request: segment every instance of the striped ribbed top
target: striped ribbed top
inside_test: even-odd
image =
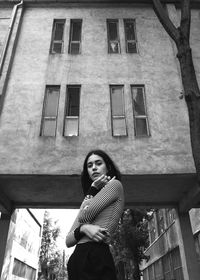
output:
[[[85,199],[81,205],[80,210],[75,221],[74,222],[66,238],[66,243],[68,247],[74,246],[77,242],[74,236],[74,231],[79,225],[84,224],[93,224],[98,225],[107,229],[111,236],[113,232],[114,232],[118,224],[120,218],[122,214],[124,206],[124,194],[123,187],[120,181],[114,179],[107,183],[104,188],[101,189],[94,197],[89,199]],[[91,241],[86,235],[77,243],[82,243],[86,242]]]

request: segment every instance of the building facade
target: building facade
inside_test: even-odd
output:
[[[2,81],[8,67],[6,63],[11,62],[9,80],[2,96],[1,129],[1,169],[1,173],[72,174],[79,174],[86,151],[98,147],[109,150],[123,173],[128,174],[182,173],[194,172],[194,168],[190,145],[188,119],[186,105],[179,98],[182,89],[177,62],[172,42],[164,31],[151,6],[145,5],[89,5],[38,5],[34,0],[31,4],[25,3],[17,9],[6,57],[2,66]],[[12,17],[12,8],[1,9],[2,48],[9,29],[9,24]],[[194,57],[198,57],[198,11],[194,11],[194,29],[193,40],[195,44]],[[15,41],[15,54],[8,62],[11,40]]]
[[[39,254],[41,242],[42,228],[44,211],[22,209],[14,210],[11,221],[9,230],[6,250],[2,272],[1,276],[1,280],[18,280],[22,279],[33,280],[37,279],[39,260]]]
[[[154,214],[153,219],[149,223],[149,234],[150,246],[146,249],[145,254],[149,256],[151,260],[142,263],[141,268],[143,275],[143,280],[172,279],[180,280],[184,279],[184,269],[183,262],[181,259],[181,253],[182,247],[180,235],[180,228],[178,218],[175,209],[158,209]],[[197,257],[199,268],[200,266],[200,221],[199,217],[200,211],[199,209],[192,209],[190,212],[190,217],[194,239],[196,252],[196,259]]]
[[[16,176],[20,175],[20,183],[16,186],[20,188],[21,196],[16,205],[26,205],[32,198],[26,193],[32,185],[32,178],[36,178],[36,186],[33,193],[40,202],[40,206],[46,206],[36,191],[41,193],[41,198],[45,194],[53,205],[54,199],[42,182],[38,191],[37,184],[44,174],[50,176],[49,183],[53,179],[57,188],[56,195],[60,200],[59,206],[64,204],[66,200],[73,200],[75,193],[73,186],[68,186],[71,191],[67,198],[60,194],[62,189],[58,183],[62,176],[80,175],[84,157],[89,150],[96,148],[106,150],[117,164],[123,175],[128,177],[130,187],[135,184],[135,178],[141,178],[140,184],[143,189],[143,178],[163,178],[165,185],[169,185],[168,180],[172,177],[176,185],[176,175],[185,177],[195,172],[190,143],[188,114],[184,99],[179,99],[182,88],[180,73],[174,44],[162,27],[152,8],[150,1],[52,1],[42,1],[26,0],[19,3],[0,0],[0,114],[0,175],[3,185],[7,175],[14,185]],[[200,25],[199,10],[198,5],[192,8],[191,44],[198,81],[200,81],[199,49],[200,45],[199,29]],[[151,194],[138,190],[141,201],[146,201],[150,196],[162,207],[166,206],[165,202],[173,204],[173,199],[178,193],[171,194],[165,187],[165,195],[160,202],[156,189],[152,187]],[[180,9],[170,0],[166,7],[169,14],[175,24],[179,23]],[[14,195],[9,183],[2,192],[14,201]],[[138,204],[134,199],[134,187],[131,196],[126,196],[127,205]],[[194,279],[195,272],[188,278],[188,264],[183,279]],[[180,224],[188,223],[188,217],[184,216]],[[187,255],[185,259],[187,264],[193,260]],[[188,249],[180,254],[183,258]],[[6,200],[1,199],[3,206]],[[70,184],[70,179],[66,184]]]

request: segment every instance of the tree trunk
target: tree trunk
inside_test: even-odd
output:
[[[179,60],[180,64],[181,73],[184,92],[183,95],[184,95],[188,110],[189,118],[190,130],[190,134],[192,150],[194,161],[197,173],[198,181],[200,184],[200,93],[198,85],[194,68],[191,50],[189,44],[181,42],[180,44],[177,44],[178,53],[177,56]]]
[[[138,257],[136,256],[133,257],[134,261],[134,272],[133,277],[134,275],[134,280],[140,280],[141,279],[140,274],[140,270],[138,262]]]
[[[184,95],[188,110],[190,127],[190,131],[191,145],[193,157],[197,175],[198,182],[200,185],[200,92],[193,63],[192,54],[189,41],[190,37],[190,25],[191,19],[190,0],[181,0],[181,17],[180,26],[177,28],[170,19],[167,12],[162,4],[160,0],[152,0],[153,6],[158,18],[166,31],[176,44],[178,52],[177,56],[179,60],[181,72],[182,82],[184,91],[183,95]]]

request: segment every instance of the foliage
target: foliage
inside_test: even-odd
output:
[[[44,217],[43,228],[41,246],[40,252],[40,256],[39,260],[41,273],[40,274],[40,278],[45,279],[50,279],[51,275],[56,274],[58,274],[59,270],[59,268],[62,258],[62,254],[57,248],[56,244],[57,236],[58,238],[60,232],[60,228],[54,223],[53,222],[49,215],[49,211],[45,211]]]
[[[148,247],[149,243],[148,238],[148,222],[152,215],[152,211],[148,211],[144,209],[125,209],[123,214],[118,226],[118,230],[115,232],[111,248],[119,275],[119,279],[140,279],[140,274],[139,265],[143,259],[149,260],[149,257],[144,254],[144,250]]]

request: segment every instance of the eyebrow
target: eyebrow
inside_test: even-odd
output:
[[[97,163],[100,161],[101,163],[102,161],[103,160],[99,159],[94,161],[90,161],[86,164],[88,165],[94,162]]]

